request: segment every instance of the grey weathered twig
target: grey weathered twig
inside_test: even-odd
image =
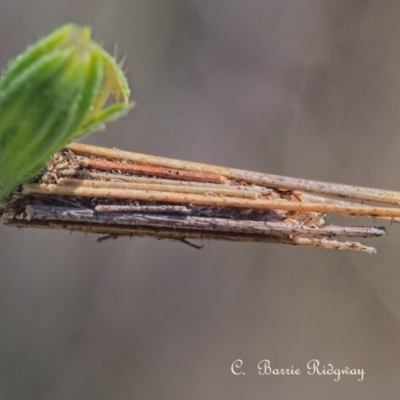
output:
[[[130,227],[140,226],[179,229],[191,229],[199,231],[208,231],[242,233],[269,235],[280,237],[299,236],[321,238],[344,237],[379,237],[385,235],[385,228],[373,227],[345,227],[335,226],[319,227],[295,226],[282,222],[238,220],[232,220],[224,218],[200,217],[185,214],[180,211],[170,215],[160,210],[156,213],[133,212],[111,213],[95,212],[99,209],[98,205],[95,210],[87,209],[81,209],[74,207],[38,205],[28,205],[25,210],[27,215],[26,219],[43,220],[51,220],[108,224],[115,224]]]

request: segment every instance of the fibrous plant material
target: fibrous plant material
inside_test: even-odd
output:
[[[8,226],[53,228],[104,234],[101,240],[123,236],[151,237],[178,240],[191,244],[188,240],[199,239],[263,242],[310,246],[334,249],[365,251],[371,253],[376,250],[353,241],[354,237],[377,237],[385,235],[386,231],[383,227],[363,226],[339,226],[325,225],[326,214],[335,214],[388,219],[397,221],[400,216],[400,208],[360,204],[353,200],[368,201],[372,200],[395,205],[400,203],[400,193],[291,178],[177,160],[75,143],[71,144],[54,155],[44,171],[31,182],[24,184],[9,197],[2,211],[2,220]],[[338,238],[348,238],[352,241],[339,241]]]

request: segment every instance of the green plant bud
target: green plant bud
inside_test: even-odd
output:
[[[118,117],[133,105],[129,102],[130,90],[120,65],[98,44],[90,38],[90,28],[69,24],[61,27],[40,40],[11,62],[0,80],[0,200],[6,196],[17,186],[29,180],[41,171],[52,155],[68,143],[101,126],[107,121]],[[110,96],[114,97],[111,105],[106,104]]]

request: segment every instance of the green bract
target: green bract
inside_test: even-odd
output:
[[[120,66],[101,46],[93,41],[90,36],[90,28],[69,24],[59,28],[30,47],[9,64],[8,68],[0,80],[0,200],[6,196],[18,185],[30,179],[41,171],[50,157],[68,143],[101,126],[107,121],[115,118],[128,110],[132,105],[129,101],[130,91],[125,77]],[[112,105],[104,106],[111,94],[115,100]]]

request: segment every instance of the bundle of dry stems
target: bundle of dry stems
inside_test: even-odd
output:
[[[325,225],[326,215],[333,214],[379,218],[398,222],[400,215],[400,208],[365,205],[364,202],[379,203],[398,206],[400,202],[400,193],[395,192],[292,178],[152,156],[76,143],[72,143],[54,156],[41,175],[17,189],[7,200],[0,211],[4,225],[19,227],[53,228],[104,234],[99,240],[124,236],[179,240],[195,247],[201,247],[192,243],[192,239],[210,239],[236,241],[264,242],[311,246],[334,249],[363,251],[374,253],[375,249],[353,241],[338,241],[337,238],[378,237],[386,234],[385,228],[366,226],[343,226]]]

